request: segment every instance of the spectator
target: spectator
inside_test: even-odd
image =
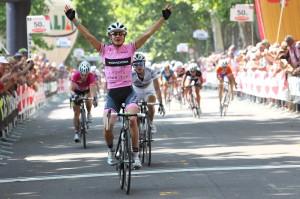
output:
[[[298,49],[296,47],[296,43],[294,39],[291,35],[287,35],[285,38],[285,41],[287,44],[289,52],[289,63],[293,66],[291,67],[296,68],[300,66],[300,53]]]

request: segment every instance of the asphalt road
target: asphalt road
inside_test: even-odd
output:
[[[33,118],[18,125],[14,132],[11,142],[1,143],[0,164],[0,199],[23,199],[28,198],[57,199],[82,198],[93,199],[106,198],[115,199],[119,198],[180,199],[231,199],[300,198],[300,156],[299,115],[263,105],[235,99],[230,106],[228,114],[224,119],[219,116],[216,91],[204,91],[202,98],[202,109],[203,113],[200,119],[195,119],[187,108],[173,103],[171,109],[165,117],[156,116],[156,122],[158,133],[154,134],[152,167],[145,166],[140,170],[133,173],[131,194],[127,196],[119,187],[118,177],[114,167],[108,166],[106,162],[107,150],[103,140],[102,129],[103,125],[101,116],[102,102],[98,108],[93,110],[94,121],[89,131],[87,149],[83,149],[81,144],[73,143],[72,116],[72,111],[65,96],[56,96],[51,98],[43,108],[39,110]]]

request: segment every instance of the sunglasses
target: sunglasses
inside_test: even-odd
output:
[[[145,62],[141,61],[139,62],[133,62],[132,65],[134,68],[139,67],[145,67]]]
[[[124,36],[127,34],[124,32],[113,32],[111,33],[110,34],[110,35],[117,36]]]

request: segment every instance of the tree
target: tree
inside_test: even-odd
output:
[[[163,26],[158,32],[153,35],[140,51],[149,52],[155,62],[168,59],[177,59],[185,61],[187,56],[184,54],[180,54],[176,52],[176,46],[180,43],[189,43],[191,47],[195,48],[199,52],[202,48],[206,50],[206,46],[201,46],[192,36],[194,30],[199,28],[203,29],[207,29],[210,24],[206,22],[207,12],[202,13],[195,11],[192,6],[184,2],[180,2],[174,6],[173,13],[169,20]],[[131,41],[136,38],[141,34],[161,16],[161,10],[165,7],[165,2],[159,1],[143,0],[145,1],[130,1],[130,2],[123,0],[111,0],[113,6],[111,11],[113,14],[119,21],[126,22],[125,24],[128,28],[129,32],[127,37],[127,41]]]
[[[78,16],[84,26],[86,26],[93,35],[98,39],[104,42],[108,42],[108,38],[106,32],[106,30],[108,26],[112,21],[112,17],[109,11],[111,7],[110,3],[106,1],[93,0],[87,1],[78,0],[74,0],[73,2],[76,8],[76,12],[78,13]],[[89,43],[84,39],[82,35],[79,35],[79,38],[78,38],[75,46],[78,47],[82,48],[88,51],[93,51],[93,50]]]
[[[31,2],[31,6],[30,15],[43,15],[47,13],[48,9],[47,4],[46,6],[45,0],[32,0]],[[5,2],[0,2],[0,28],[1,26],[0,33],[0,40],[1,42],[1,38],[5,38],[6,36],[6,27],[6,9]],[[33,38],[34,43],[41,48],[49,48],[49,47],[44,41],[40,35],[34,35]],[[25,32],[24,34],[26,34]]]

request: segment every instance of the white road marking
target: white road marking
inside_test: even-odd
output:
[[[193,172],[197,172],[220,171],[228,171],[251,170],[260,170],[283,169],[295,169],[300,168],[300,165],[254,165],[253,166],[249,166],[227,167],[217,167],[197,168],[175,169],[160,169],[149,171],[133,171],[132,175],[158,174],[173,173]],[[113,176],[117,176],[117,172],[111,173],[112,172],[108,172],[106,173],[89,173],[81,174],[59,175],[46,176],[24,177],[0,179],[0,184],[8,183],[21,182],[29,182],[40,181],[55,180],[68,179],[83,178],[104,177]]]

